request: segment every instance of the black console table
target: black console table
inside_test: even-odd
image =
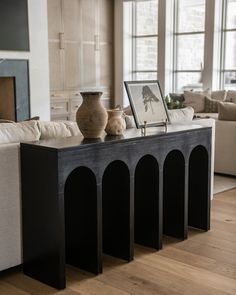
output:
[[[24,273],[49,285],[61,289],[66,287],[65,272],[66,263],[97,274],[102,272],[102,252],[130,261],[134,258],[134,242],[160,250],[162,246],[162,233],[182,239],[187,239],[187,225],[208,231],[210,224],[211,128],[196,125],[178,126],[168,126],[168,130],[165,134],[162,127],[147,129],[147,136],[141,136],[140,130],[132,129],[126,131],[122,137],[105,137],[98,140],[85,140],[81,137],[64,138],[21,144],[22,207],[23,213],[23,249]]]

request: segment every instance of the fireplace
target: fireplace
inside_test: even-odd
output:
[[[30,115],[30,106],[29,83],[29,79],[28,60],[18,60],[0,59],[0,119],[4,119],[16,121],[20,121],[24,120],[29,119]]]

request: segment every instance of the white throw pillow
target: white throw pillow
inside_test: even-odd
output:
[[[194,114],[194,109],[191,107],[186,107],[186,108],[170,110],[168,110],[169,118],[171,123],[185,123],[183,122],[187,123],[192,121]]]
[[[16,123],[1,123],[0,126],[0,144],[11,143],[22,142],[31,141],[35,141],[39,140],[40,136],[40,132],[37,123],[37,121],[33,120],[29,121],[27,121]]]
[[[136,126],[134,119],[135,118],[131,115],[125,115],[126,129],[135,128]]]
[[[64,122],[59,122],[57,123],[61,123],[65,125],[66,127],[70,132],[70,136],[75,136],[82,135],[80,131],[76,122],[72,121],[62,121]]]
[[[38,121],[39,128],[41,132],[41,136],[40,139],[47,139],[54,138],[65,137],[76,136],[81,134],[79,130],[76,122],[66,121]]]

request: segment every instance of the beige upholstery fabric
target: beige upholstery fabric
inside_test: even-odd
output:
[[[136,127],[134,119],[135,118],[131,115],[125,115],[126,129],[135,128]]]
[[[177,123],[182,122],[184,123],[191,122],[193,118],[194,114],[194,109],[191,107],[186,107],[186,108],[170,110],[168,110],[169,120],[170,118],[170,123]],[[134,119],[134,117],[129,115],[125,115],[126,127],[127,129],[136,127]]]
[[[219,101],[224,101],[226,98],[226,94],[227,94],[226,90],[219,90],[215,91],[212,91],[211,94],[211,98]]]
[[[0,143],[5,143],[0,145],[0,224],[0,271],[18,265],[22,263],[22,237],[21,214],[21,204],[20,181],[20,164],[19,141],[27,141],[38,140],[40,136],[40,129],[35,121],[28,121],[30,122],[12,123],[4,123],[0,124]],[[79,131],[76,123],[74,122],[53,122],[45,122],[38,125],[42,126],[44,134],[48,132],[47,136],[51,136],[78,135]],[[5,144],[11,141],[15,141],[19,143]]]
[[[51,122],[38,121],[38,125],[40,130],[41,130],[41,135],[40,139],[45,139],[61,137],[66,137],[75,136],[81,134],[76,123],[77,122],[73,122],[65,121],[61,122],[55,121],[56,122],[50,121]]]
[[[8,144],[0,145],[0,161],[1,165],[0,172],[0,271],[20,264],[22,263],[21,232],[21,203],[20,194],[19,151],[19,146],[18,142],[13,144]]]
[[[211,158],[211,199],[213,199],[213,191],[214,179],[215,155],[215,143],[216,145],[215,138],[215,131],[216,133],[215,120],[213,119],[197,119],[192,121],[194,122],[193,123],[201,125],[201,126],[212,127],[212,141]]]
[[[236,176],[236,158],[235,154],[236,150],[236,122],[234,121],[226,121],[216,120],[216,136],[215,159],[215,172],[232,175]]]
[[[207,95],[200,93],[196,93],[192,91],[184,91],[184,104],[187,108],[188,106],[193,107],[193,108],[196,113],[203,112],[204,112],[205,106],[205,96]]]
[[[38,140],[40,136],[40,132],[37,125],[37,121],[26,121],[28,122],[12,123],[1,123],[0,126],[0,144],[11,143],[25,141],[33,141]]]
[[[219,102],[218,100],[207,97],[205,97],[205,112],[208,113],[217,113],[218,111],[218,102]]]
[[[236,91],[230,90],[228,90],[226,98],[226,101],[229,102],[236,103]]]
[[[186,108],[170,110],[168,110],[169,118],[171,123],[184,122],[191,122],[193,118],[194,114],[194,109],[191,107],[186,107]]]
[[[69,121],[65,121],[63,122],[59,122],[65,124],[66,128],[70,131],[70,136],[76,136],[81,135],[81,133],[76,122]]]
[[[220,102],[219,105],[218,110],[219,108],[219,120],[234,121],[236,121],[236,104],[232,103],[227,103]]]

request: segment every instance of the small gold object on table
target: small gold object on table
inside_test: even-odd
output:
[[[141,134],[144,136],[146,136],[147,125],[147,121],[144,121],[144,126],[145,127],[141,128]]]

